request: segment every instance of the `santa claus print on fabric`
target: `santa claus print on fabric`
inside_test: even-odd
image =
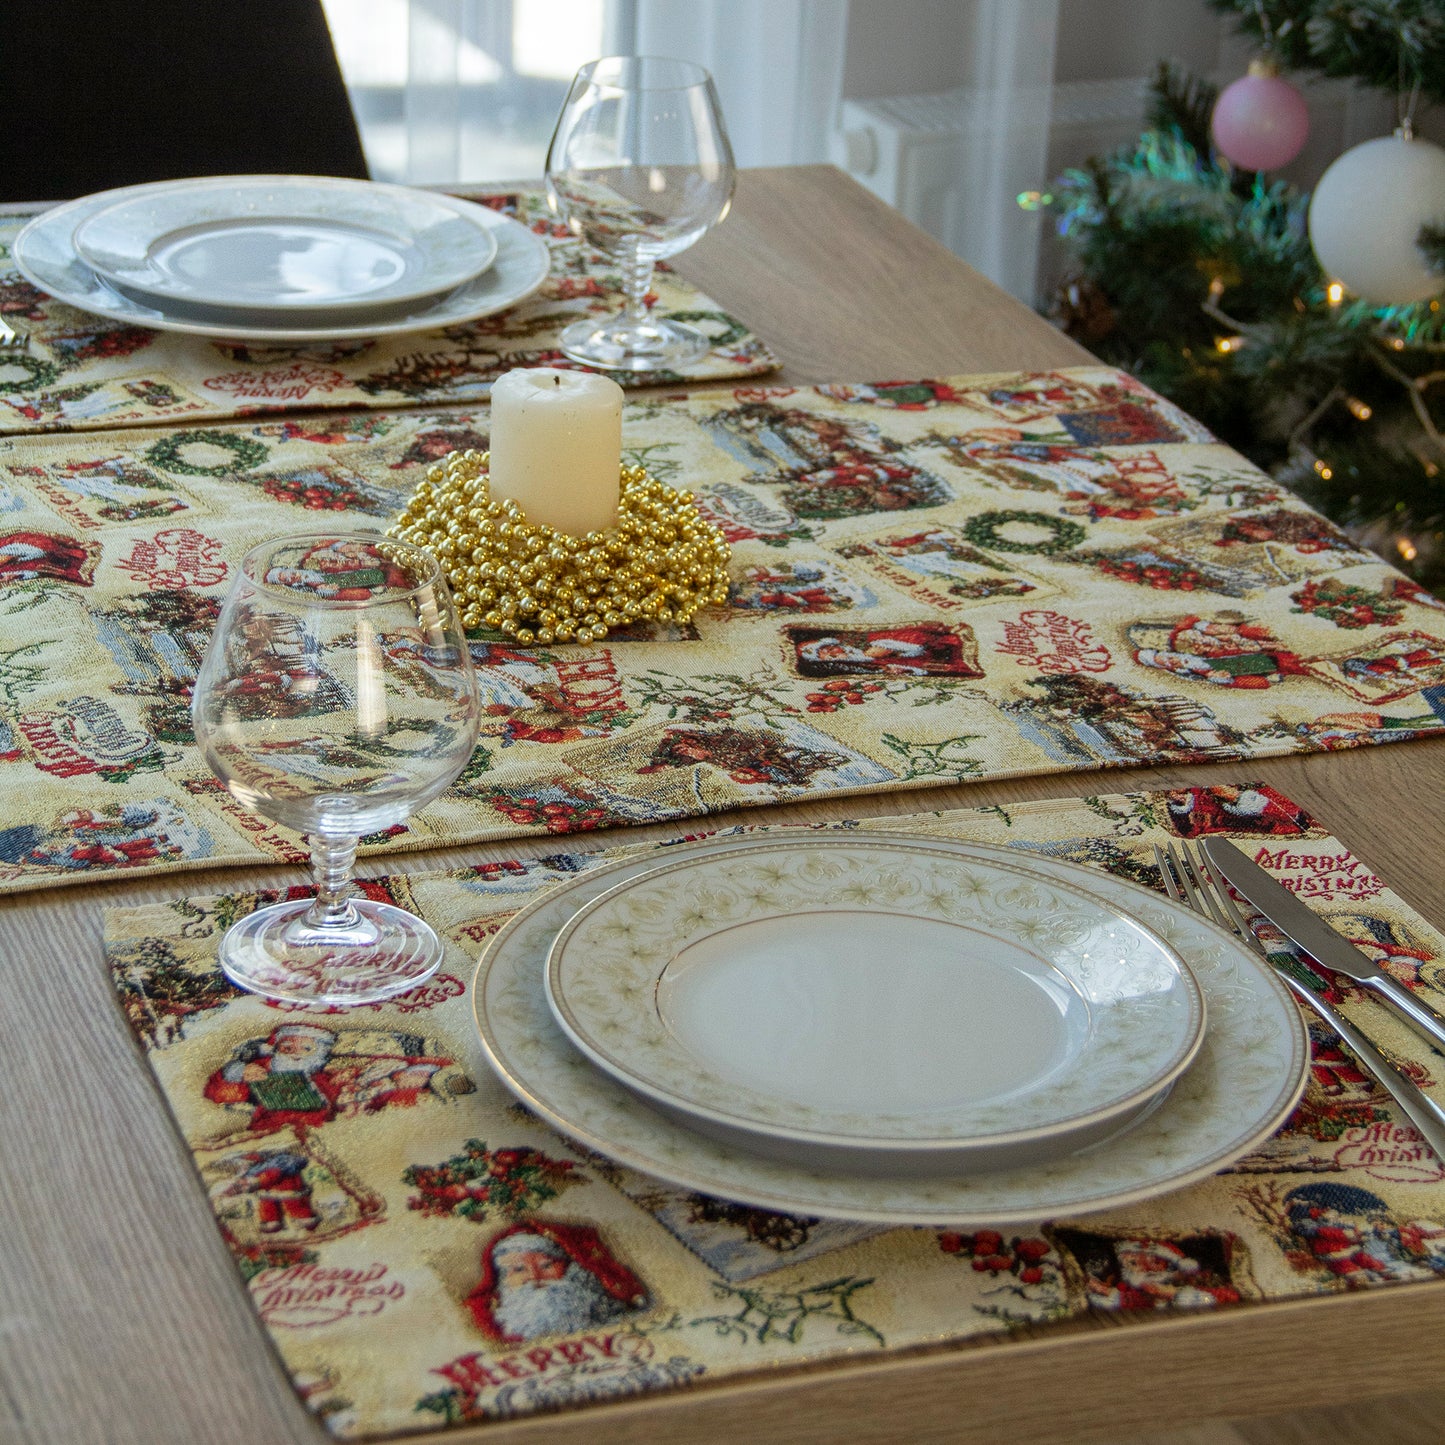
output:
[[[788,627],[784,631],[792,647],[795,667],[801,677],[816,678],[881,674],[908,677],[933,676],[971,678],[984,676],[977,663],[977,646],[971,629],[962,623],[924,622],[867,629],[853,628]]]
[[[610,1323],[647,1307],[649,1294],[641,1280],[611,1253],[593,1226],[534,1220],[504,1228],[483,1249],[481,1277],[466,1302],[477,1327],[491,1340],[514,1344],[550,1335],[574,1333]]]
[[[386,1029],[335,1029],[317,1024],[296,1022],[279,1025],[267,1035],[246,1039],[206,1081],[203,1092],[207,1101],[250,1113],[245,1132],[258,1137],[286,1128],[315,1129],[338,1117],[376,1112],[393,1105],[412,1106],[426,1096],[443,1100],[471,1089],[468,1081],[455,1070],[453,1060],[433,1050],[422,1036]]]

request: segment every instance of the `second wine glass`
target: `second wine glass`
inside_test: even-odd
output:
[[[651,56],[601,58],[583,67],[573,80],[548,151],[546,174],[550,202],[572,231],[620,265],[626,304],[619,316],[575,323],[561,333],[561,346],[567,357],[596,367],[628,371],[675,370],[708,352],[710,340],[694,327],[650,315],[646,301],[655,262],[688,248],[726,215],[734,191],[735,167],[715,88],[707,70],[690,62]]]
[[[195,685],[192,708],[196,737],[210,767],[240,805],[310,837],[316,899],[289,900],[256,910],[232,925],[218,947],[221,969],[239,986],[273,999],[338,1006],[373,1002],[412,989],[437,969],[444,947],[428,923],[399,907],[351,893],[351,871],[360,836],[390,829],[445,790],[467,764],[476,740],[480,716],[476,680],[459,618],[436,559],[427,551],[376,534],[339,532],[288,536],[251,548],[239,566]]]

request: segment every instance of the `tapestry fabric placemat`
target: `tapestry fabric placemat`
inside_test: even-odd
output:
[[[1304,1101],[1264,1146],[1203,1183],[1126,1209],[1001,1229],[884,1228],[779,1215],[676,1189],[573,1146],[512,1102],[480,1053],[469,994],[478,951],[506,918],[551,883],[645,845],[369,882],[365,887],[426,916],[448,943],[441,973],[399,1002],[349,1011],[282,1010],[235,991],[215,967],[216,941],[228,923],[276,895],[204,897],[109,912],[105,943],[117,996],[184,1136],[256,1310],[307,1405],[341,1438],[360,1438],[556,1408],[845,1356],[867,1356],[1098,1312],[1213,1309],[1445,1275],[1445,1167],[1327,1028],[1311,1020],[1312,1065]],[[868,826],[987,842],[1082,863],[1157,887],[1152,843],[1223,832],[1400,979],[1443,1004],[1442,937],[1290,800],[1260,784],[1110,795],[869,821]],[[1439,1059],[1370,1001],[1330,994],[1429,1090],[1440,1086]],[[550,1282],[515,1300],[497,1274],[500,1255],[526,1251],[559,1262]],[[1321,987],[1300,960],[1280,958]]]
[[[494,378],[513,367],[569,363],[558,349],[558,333],[574,320],[619,310],[623,296],[620,271],[555,220],[540,192],[516,192],[481,198],[495,209],[520,221],[545,239],[553,257],[549,277],[535,294],[511,308],[473,322],[403,336],[306,344],[224,341],[161,331],[104,318],[55,300],[26,281],[9,263],[9,244],[31,216],[0,214],[0,316],[30,337],[30,350],[0,354],[0,433],[103,428],[183,421],[197,423],[258,413],[340,406],[371,408],[484,399]],[[776,369],[778,361],[760,337],[664,265],[654,271],[652,310],[701,328],[713,341],[708,355],[679,372],[639,373],[626,378],[626,385],[708,381],[762,374]]]
[[[456,786],[405,825],[363,840],[372,852],[671,819],[790,799],[1145,762],[1251,757],[1399,740],[1445,730],[1445,607],[1122,373],[1096,369],[907,384],[729,391],[632,402],[624,413],[625,453],[669,484],[690,488],[733,544],[731,602],[685,626],[648,624],[589,646],[526,647],[479,634],[474,643],[484,714],[481,743]],[[237,561],[252,543],[295,530],[384,527],[433,460],[455,447],[487,445],[487,413],[413,411],[260,419],[236,426],[35,436],[10,444],[0,465],[0,890],[52,885],[106,873],[305,857],[298,839],[239,807],[194,746],[188,706],[192,683]],[[309,692],[288,692],[296,659],[282,651],[254,679],[257,708],[308,707]],[[311,559],[319,575],[351,564],[326,552]]]

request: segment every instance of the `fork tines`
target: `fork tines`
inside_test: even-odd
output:
[[[1171,843],[1163,847],[1154,845],[1154,851],[1166,891],[1171,898],[1188,906],[1235,934],[1257,951],[1264,951],[1257,937],[1235,902],[1226,883],[1212,873],[1199,855],[1185,843],[1177,847]]]

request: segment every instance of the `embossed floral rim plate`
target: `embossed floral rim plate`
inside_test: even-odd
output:
[[[84,197],[40,213],[23,228],[12,245],[12,259],[24,278],[58,300],[81,310],[122,322],[158,330],[229,340],[288,344],[374,338],[454,326],[502,311],[528,297],[544,283],[550,270],[550,253],[545,242],[525,226],[487,207],[449,197],[437,197],[451,207],[466,209],[497,240],[497,254],[489,269],[434,302],[420,304],[402,316],[376,315],[361,322],[334,323],[257,321],[241,313],[223,322],[194,319],[133,299],[114,289],[79,256],[72,243],[75,230],[97,207],[96,197]],[[103,205],[124,194],[141,193],[163,183],[150,183],[107,193]]]
[[[337,178],[270,175],[208,177],[159,183],[146,192],[115,195],[74,227],[74,249],[95,272],[131,298],[164,310],[174,305],[213,311],[212,319],[270,316],[278,324],[306,324],[319,313],[331,320],[360,311],[430,303],[485,271],[497,253],[493,230],[445,198],[406,187]]]
[[[1047,878],[1078,884],[1134,914],[1187,959],[1205,995],[1211,1021],[1198,1056],[1155,1111],[1125,1131],[1084,1151],[1024,1167],[948,1177],[874,1177],[769,1159],[720,1143],[668,1119],[633,1092],[597,1070],[561,1033],[546,1002],[542,971],[555,935],[579,907],[625,878],[657,867],[656,855],[602,864],[535,900],[505,925],[480,959],[472,997],[481,1041],[490,1063],[514,1096],[563,1134],[622,1164],[681,1187],[766,1209],[892,1225],[975,1226],[1031,1221],[1125,1206],[1197,1183],[1255,1149],[1285,1121],[1305,1087],[1309,1044],[1298,1008],[1272,971],[1232,936],[1198,915],[1132,884],[1029,852],[996,851]],[[756,835],[686,846],[719,853],[756,844]],[[888,835],[892,841],[947,848],[950,840],[913,833]]]
[[[1200,1046],[1206,1014],[1198,983],[1170,947],[1118,907],[1076,886],[1026,871],[989,851],[894,844],[885,838],[844,834],[762,839],[724,855],[686,854],[619,883],[578,911],[559,932],[545,971],[549,1003],[563,1032],[600,1068],[696,1127],[756,1149],[796,1157],[800,1145],[811,1162],[877,1169],[951,1170],[1017,1163],[1090,1144],[1132,1120],[1185,1070]]]

